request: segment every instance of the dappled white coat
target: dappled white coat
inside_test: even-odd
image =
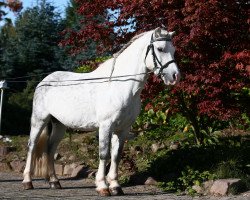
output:
[[[41,82],[38,86],[34,97],[40,99],[34,103],[33,109],[39,109],[39,115],[43,114],[45,116],[50,114],[68,127],[86,130],[93,130],[99,127],[101,122],[110,121],[113,125],[115,129],[122,130],[132,124],[139,113],[140,109],[140,94],[146,80],[146,74],[121,78],[115,78],[103,80],[95,80],[74,82],[70,82],[48,83],[53,86],[41,86],[47,84],[46,81],[65,80],[91,79],[110,76],[113,59],[111,59],[100,65],[94,72],[83,74],[85,73],[59,72],[55,72],[44,79],[45,83]],[[145,56],[145,47],[148,42],[141,40],[137,40],[117,58],[112,76],[132,75],[146,72],[148,68],[145,68],[143,53],[143,51]],[[67,85],[66,87],[62,86],[56,87],[56,85]],[[42,100],[44,103],[40,104]]]
[[[141,106],[140,95],[148,76],[148,72],[153,70],[155,74],[159,74],[159,68],[154,65],[152,53],[149,53],[145,59],[146,52],[153,33],[155,35],[157,30],[147,32],[137,39],[117,57],[111,79],[99,79],[103,77],[110,77],[112,70],[114,60],[110,59],[100,65],[97,69],[90,73],[55,72],[46,77],[37,87],[34,95],[32,116],[31,121],[31,128],[28,157],[24,174],[24,183],[32,182],[30,176],[32,165],[32,155],[35,150],[36,142],[41,132],[50,120],[54,125],[50,142],[51,150],[47,153],[53,155],[66,127],[87,131],[99,129],[99,145],[100,163],[96,178],[97,191],[101,191],[108,188],[107,181],[110,188],[115,188],[119,187],[117,170],[119,158],[124,141],[129,132],[129,130],[139,113]],[[174,59],[174,48],[170,41],[155,41],[154,46],[156,55],[162,64]],[[161,77],[165,84],[174,84],[178,82],[180,77],[178,69],[175,62],[174,62],[164,69]],[[111,166],[106,183],[105,176],[105,166],[110,154],[110,144],[112,141],[111,162]],[[53,171],[54,167],[51,163],[53,159],[48,161],[50,170],[49,176],[51,181],[58,181]],[[171,34],[166,31],[157,29],[159,33],[161,32]]]

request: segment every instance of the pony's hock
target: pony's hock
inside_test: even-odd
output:
[[[166,85],[175,85],[180,79],[180,74],[174,59],[174,55],[175,49],[172,44],[172,40],[173,33],[158,28],[154,30],[137,35],[112,58],[101,64],[97,69],[90,73],[55,72],[47,76],[38,85],[34,94],[30,136],[29,143],[29,149],[27,157],[26,166],[23,175],[24,176],[23,183],[25,189],[33,189],[32,183],[31,174],[43,176],[48,179],[52,188],[61,188],[59,181],[55,173],[54,164],[54,155],[58,145],[63,137],[66,127],[86,131],[93,131],[99,129],[99,166],[96,175],[96,189],[101,196],[118,195],[124,195],[118,180],[118,166],[124,143],[129,135],[129,131],[140,111],[141,105],[140,95],[148,76],[148,74],[152,72],[163,80]],[[106,164],[111,156],[111,164],[106,178]]]

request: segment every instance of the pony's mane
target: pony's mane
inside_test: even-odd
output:
[[[113,54],[113,57],[116,58],[129,46],[136,40],[146,34],[148,32],[144,32],[142,33],[141,33],[137,35],[134,36],[129,42],[122,46],[122,48],[117,52]]]
[[[131,45],[134,41],[146,34],[148,32],[143,32],[143,33],[136,35],[127,43],[124,45],[123,46],[117,53],[113,54],[113,61],[111,70],[110,79],[108,80],[112,80],[111,79],[114,69],[117,57],[123,52],[124,52],[125,49],[127,49],[127,47]]]

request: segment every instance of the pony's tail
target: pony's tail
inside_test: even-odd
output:
[[[48,156],[49,130],[48,126],[46,126],[43,130],[39,138],[34,151],[33,156],[33,164],[32,162],[33,170],[33,175],[36,177],[44,177],[47,181],[49,177],[48,170]]]

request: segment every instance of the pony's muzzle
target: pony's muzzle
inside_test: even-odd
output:
[[[178,72],[172,72],[174,73],[169,74],[171,73],[168,73],[164,74],[166,73],[161,74],[161,77],[166,85],[173,85],[177,84],[180,80],[180,73]]]

